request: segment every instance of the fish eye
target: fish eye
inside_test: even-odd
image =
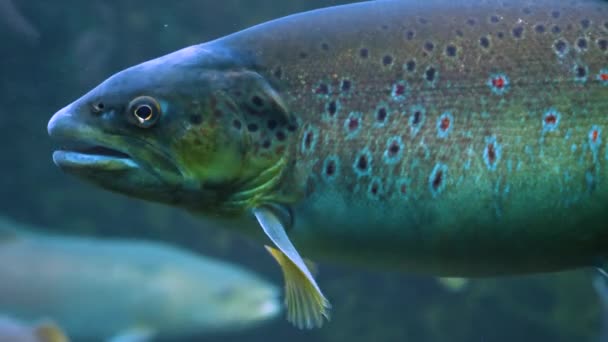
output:
[[[147,96],[140,96],[131,101],[129,105],[129,112],[133,117],[135,119],[135,123],[140,127],[144,128],[148,128],[155,124],[159,118],[161,113],[161,109],[159,104],[154,98]]]

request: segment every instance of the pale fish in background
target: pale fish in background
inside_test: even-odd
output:
[[[211,333],[219,333],[251,327],[277,315],[281,308],[278,288],[251,272],[228,263],[200,256],[169,245],[138,240],[107,240],[42,234],[33,229],[0,217],[0,307],[2,311],[20,320],[32,323],[40,317],[48,317],[62,327],[71,338],[77,341],[90,338],[117,341],[145,341],[154,337],[171,338]]]
[[[11,317],[0,315],[0,342],[68,342],[69,340],[57,325],[50,321],[42,321],[31,325],[18,321]]]

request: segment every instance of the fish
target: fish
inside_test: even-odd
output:
[[[63,171],[110,191],[187,210],[214,227],[248,235],[266,245],[283,272],[288,321],[301,328],[321,327],[330,317],[331,305],[308,266],[314,260],[427,274],[439,277],[480,277],[551,272],[584,267],[602,267],[608,255],[608,200],[606,135],[608,127],[608,2],[597,0],[516,0],[508,1],[389,0],[364,2],[313,10],[266,22],[212,41],[187,47],[118,72],[53,115],[47,126],[50,137],[62,145],[53,154],[53,162]]]
[[[13,342],[69,342],[69,340],[59,327],[51,321],[45,320],[38,322],[33,325],[24,324],[23,322],[18,321],[11,317],[4,315],[0,315],[0,341]]]
[[[0,216],[0,311],[20,321],[33,324],[42,316],[51,319],[76,341],[94,339],[114,342],[131,341],[148,341],[154,338],[175,338],[227,333],[252,328],[272,319],[281,311],[279,288],[251,271],[223,261],[196,254],[168,244],[136,239],[111,239],[43,233],[43,229]]]

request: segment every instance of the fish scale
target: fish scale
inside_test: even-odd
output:
[[[579,237],[575,225],[582,223],[581,216],[571,219],[572,213],[585,212],[600,219],[597,212],[606,194],[602,189],[604,148],[600,141],[594,158],[588,141],[593,126],[604,127],[608,121],[600,113],[608,111],[607,88],[597,78],[608,63],[601,41],[607,39],[605,5],[592,0],[566,6],[547,1],[506,3],[486,2],[476,6],[451,6],[438,0],[423,5],[390,2],[379,5],[366,4],[295,17],[261,27],[251,37],[260,38],[256,33],[282,31],[281,50],[276,50],[276,39],[257,39],[254,50],[264,68],[282,70],[281,78],[275,81],[289,100],[287,105],[305,125],[296,139],[295,172],[291,187],[306,187],[307,199],[299,205],[305,213],[302,235],[310,235],[310,244],[319,245],[320,236],[335,236],[343,247],[354,233],[382,241],[393,238],[403,243],[379,253],[401,256],[424,246],[433,252],[443,251],[453,259],[462,258],[467,268],[491,248],[480,246],[467,248],[467,255],[451,252],[459,235],[476,234],[482,242],[508,252],[514,236],[549,248]],[[387,165],[384,156],[389,138],[401,137],[404,151],[398,163]],[[424,122],[414,134],[411,128],[412,106],[424,108]],[[446,111],[453,117],[448,135],[440,138],[437,122]],[[344,124],[353,113],[360,113],[357,136],[349,136]],[[555,129],[543,129],[544,114],[552,110],[560,115]],[[355,161],[363,150],[369,151],[369,171],[358,172]],[[493,76],[509,79],[505,93],[497,93],[491,84]],[[391,98],[391,90],[399,81],[407,84],[403,99]],[[339,177],[327,177],[327,158],[334,158]],[[389,113],[380,126],[374,112],[382,104]],[[331,101],[339,102],[339,110],[328,120],[327,107]],[[353,239],[352,250],[378,248]],[[563,233],[558,241],[547,241],[547,229]],[[307,150],[303,139],[314,131],[314,146]],[[584,80],[576,80],[575,67],[587,68]],[[566,42],[568,51],[561,57],[555,42]],[[584,51],[574,48],[577,39],[586,39],[587,47]],[[435,78],[431,83],[425,78],[428,68],[435,68]],[[407,231],[417,231],[426,237],[409,240]],[[346,79],[353,84],[348,91],[341,91],[341,81]],[[607,237],[601,221],[590,226]],[[504,271],[494,266],[480,273],[500,273]],[[360,210],[365,215],[348,215],[348,208]],[[415,71],[407,71],[407,62],[415,61]],[[327,94],[319,94],[319,84],[328,87]],[[455,56],[448,56],[447,47],[455,47]],[[486,49],[480,42],[484,36],[490,41]],[[438,166],[442,177],[432,171]],[[550,31],[559,26],[559,35]],[[504,233],[506,239],[495,239]],[[552,219],[540,219],[548,214]]]
[[[251,234],[262,230],[276,248],[267,248],[282,268],[285,279],[288,319],[300,327],[321,326],[330,306],[299,253],[303,256],[451,276],[487,276],[552,271],[603,264],[608,254],[606,144],[608,114],[608,2],[596,0],[561,1],[464,1],[430,0],[418,1],[374,1],[328,8],[277,19],[202,45],[190,47],[120,72],[56,114],[48,124],[51,136],[77,138],[123,152],[129,159],[84,154],[77,151],[56,151],[53,159],[61,167],[103,187],[129,195],[184,207],[217,224]],[[91,112],[91,103],[108,102],[103,113]],[[150,118],[138,116],[138,103],[146,103]],[[131,140],[134,136],[151,146],[139,146]],[[119,169],[122,177],[111,177]]]

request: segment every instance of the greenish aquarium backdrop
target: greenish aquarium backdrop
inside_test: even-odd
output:
[[[206,42],[272,19],[303,11],[353,2],[322,0],[128,0],[0,0],[0,215],[55,235],[123,239],[143,239],[161,242],[241,266],[283,289],[281,269],[260,243],[224,230],[211,228],[183,210],[128,197],[101,189],[64,173],[53,164],[52,153],[57,144],[48,137],[47,124],[52,115],[116,72],[139,63],[191,45]],[[300,330],[287,323],[285,311],[250,328],[160,340],[165,341],[221,341],[358,342],[379,341],[430,342],[439,341],[460,342],[529,341],[538,342],[599,341],[606,318],[593,286],[594,270],[587,269],[549,274],[473,279],[465,283],[418,274],[323,261],[318,263],[317,278],[332,305],[331,320],[320,329]],[[112,313],[113,297],[104,293],[108,300],[98,301]],[[71,309],[84,312],[91,309],[83,305]],[[19,260],[14,260],[13,268],[20,269]],[[0,315],[12,315],[1,307]],[[96,270],[103,279],[105,269]],[[209,315],[210,307],[199,307]],[[4,242],[0,234],[0,251]]]

